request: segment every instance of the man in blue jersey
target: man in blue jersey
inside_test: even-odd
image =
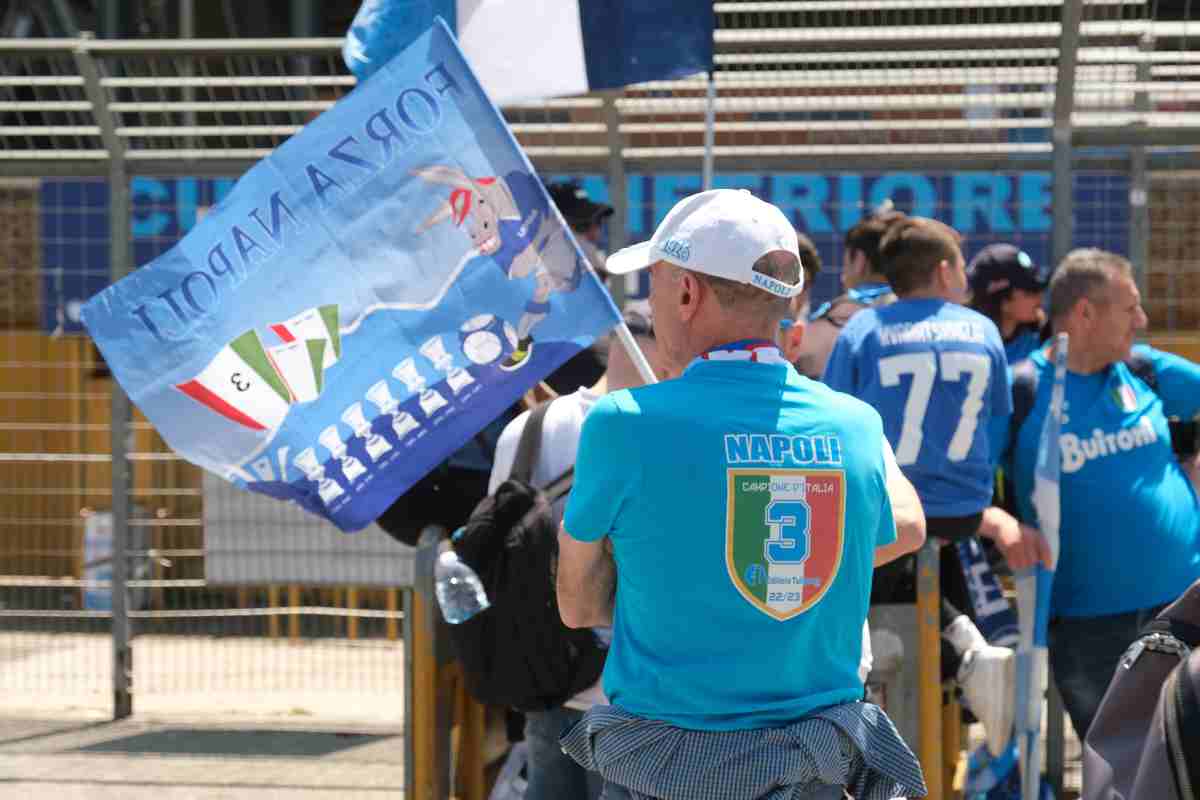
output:
[[[1132,344],[1147,322],[1128,260],[1094,248],[1070,252],[1049,283],[1051,325],[1070,336],[1061,445],[1060,553],[1053,585],[1048,650],[1053,673],[1077,733],[1083,739],[1125,648],[1138,637],[1142,625],[1200,576],[1200,510],[1195,489],[1173,453],[1168,428],[1168,416],[1190,419],[1200,410],[1200,366],[1183,358]],[[1014,437],[1007,459],[1015,485],[1021,519],[1036,522],[1030,498],[1039,436],[1048,407],[1054,369],[1042,349],[1030,356],[1039,377],[1035,403]],[[1048,559],[1045,541],[1034,527],[1022,525],[1001,509],[991,507],[986,514],[982,533],[995,541],[1015,571]],[[1131,356],[1150,365],[1157,391],[1130,370]]]
[[[880,242],[890,225],[906,217],[903,213],[892,209],[889,205],[853,226],[845,235],[841,279],[846,292],[812,311],[807,323],[799,355],[792,360],[803,375],[816,379],[821,377],[830,353],[839,335],[852,316],[864,308],[895,301],[895,296],[883,272],[879,249]]]
[[[574,627],[613,624],[614,633],[602,683],[612,705],[595,707],[562,739],[566,752],[605,778],[607,798],[760,797],[791,789],[790,797],[840,797],[844,786],[860,797],[923,794],[919,765],[880,709],[864,703],[858,669],[873,566],[915,549],[923,539],[923,518],[915,494],[894,464],[878,414],[867,405],[800,376],[772,342],[790,299],[803,289],[795,232],[783,212],[745,191],[715,190],[684,198],[669,212],[649,242],[624,249],[606,262],[614,275],[649,267],[655,328],[664,364],[680,378],[608,395],[596,403],[584,422],[571,495],[559,539],[558,594],[563,621]]]
[[[855,314],[840,335],[825,370],[824,380],[831,388],[854,395],[878,410],[902,471],[914,484],[927,516],[929,534],[953,543],[975,535],[993,494],[994,449],[989,434],[1002,429],[1011,409],[1010,384],[1003,346],[997,327],[983,315],[962,306],[968,282],[956,232],[933,220],[906,218],[890,226],[880,246],[882,267],[899,300],[889,305],[870,308]],[[962,685],[968,705],[987,728],[990,749],[998,755],[1009,738],[1012,721],[1011,688],[1014,674],[1012,650],[988,646],[968,617],[972,606],[956,551],[949,547],[942,552],[943,584],[942,630],[949,648],[943,647],[943,670]],[[901,584],[912,570],[908,563],[877,576],[878,599],[895,602],[884,583]]]

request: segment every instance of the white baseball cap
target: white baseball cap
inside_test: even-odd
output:
[[[803,289],[803,271],[795,284],[789,284],[753,270],[753,266],[762,256],[775,251],[785,251],[799,258],[797,237],[794,227],[779,208],[756,197],[747,190],[717,189],[699,193],[680,200],[665,217],[649,241],[625,248],[608,257],[606,264],[607,272],[620,275],[643,269],[662,259],[686,269],[755,286],[779,297],[790,298],[799,295]]]

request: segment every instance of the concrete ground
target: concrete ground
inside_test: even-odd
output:
[[[142,635],[134,638],[132,650],[132,681],[135,713],[164,716],[216,715],[263,718],[307,717],[317,720],[400,727],[404,717],[404,650],[402,642],[301,639],[293,643],[283,638]],[[36,718],[63,713],[106,716],[111,712],[112,647],[110,638],[103,634],[16,632],[0,634],[0,715]]]
[[[120,722],[111,722],[111,642],[104,634],[0,633],[0,798],[51,798],[55,800],[189,800],[275,798],[299,800],[404,797],[403,684],[403,643],[394,642],[305,639],[293,644],[284,639],[189,636],[139,636],[134,643],[134,717]],[[1079,795],[1079,743],[1068,725],[1064,800]],[[973,725],[968,741],[978,745],[983,731]]]
[[[0,798],[52,798],[56,800],[231,800],[281,798],[300,800],[404,797],[403,644],[398,642],[245,638],[194,636],[141,636],[134,640],[134,717],[120,722],[111,721],[111,642],[102,634],[20,632],[0,634]]]
[[[0,796],[7,798],[52,798],[58,800],[243,800],[271,798],[301,800],[404,797],[403,738],[392,728],[351,727],[277,721],[221,720],[211,717],[193,722],[155,720],[142,716],[119,722],[62,716],[52,719],[0,718]]]

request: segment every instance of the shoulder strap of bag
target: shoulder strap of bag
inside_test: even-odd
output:
[[[1124,361],[1130,372],[1144,382],[1153,392],[1158,393],[1158,385],[1156,369],[1152,360],[1143,354],[1134,352]]]
[[[539,405],[532,409],[520,439],[512,470],[509,477],[527,483],[531,483],[533,468],[540,453],[543,425],[551,400]],[[550,502],[555,502],[570,491],[573,484],[574,467],[570,467],[543,489]]]
[[[1013,368],[1012,400],[1013,406],[1009,432],[1009,453],[1012,454],[1015,450],[1021,427],[1031,412],[1035,403],[1039,380],[1039,375],[1036,364],[1030,359],[1025,359],[1017,363]]]
[[[1013,409],[1010,432],[1010,444],[1015,444],[1017,436],[1022,425],[1031,412],[1035,402],[1039,380],[1039,375],[1033,360],[1025,359],[1013,367]],[[1133,353],[1125,362],[1130,372],[1141,380],[1154,392],[1158,392],[1157,374],[1153,361],[1141,353]]]
[[[1167,759],[1175,782],[1175,786],[1179,800],[1196,800],[1200,787],[1200,755],[1195,746],[1195,742],[1200,741],[1200,703],[1192,677],[1188,672],[1189,661],[1184,660],[1169,674],[1162,689],[1161,698],[1164,710],[1163,718]]]
[[[573,480],[574,466],[567,469],[564,473],[545,487],[544,492],[550,502],[553,503],[568,493],[573,485]]]
[[[1143,635],[1158,633],[1173,636],[1189,648],[1193,649],[1200,648],[1200,626],[1183,620],[1163,617],[1158,617],[1146,624],[1142,631]]]
[[[548,411],[550,402],[545,402],[532,409],[521,436],[509,478],[530,484],[534,464],[537,462],[540,451],[544,418]]]

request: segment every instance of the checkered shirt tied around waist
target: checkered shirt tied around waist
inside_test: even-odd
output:
[[[596,706],[560,740],[565,752],[586,768],[598,772],[605,780],[627,788],[636,800],[801,800],[828,786],[845,787],[856,800],[889,800],[896,797],[924,797],[927,792],[919,764],[882,709],[872,704],[856,702],[824,708],[781,728],[724,731],[687,730],[632,714],[614,706]]]

